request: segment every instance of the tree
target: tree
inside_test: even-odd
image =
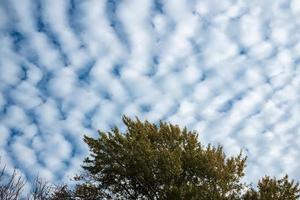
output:
[[[56,199],[52,199],[53,195],[53,190],[57,188],[58,187],[54,187],[49,183],[45,180],[37,176],[28,195],[25,195],[23,192],[24,187],[26,184],[26,180],[18,173],[16,169],[11,173],[6,173],[5,166],[1,168],[0,175],[0,200],[19,200],[23,199],[30,200],[54,200]]]
[[[50,199],[51,200],[71,200],[75,199],[73,197],[73,192],[70,190],[69,190],[67,185],[60,185],[62,186],[58,186],[53,189],[52,192]]]
[[[27,200],[52,200],[52,195],[54,188],[49,182],[43,179],[38,176],[37,176],[34,182],[30,192],[28,195]]]
[[[240,180],[244,173],[245,163],[246,159],[241,153],[237,156],[227,157],[224,152],[222,146],[213,147],[209,144],[206,148],[198,142],[198,137],[197,133],[178,126],[163,122],[158,125],[147,122],[149,121],[141,122],[139,119],[133,120],[123,116],[123,121],[128,129],[124,134],[116,127],[107,133],[103,132],[99,132],[99,138],[95,139],[87,136],[83,137],[90,149],[90,156],[85,159],[83,167],[85,174],[77,177],[77,180],[85,182],[88,189],[98,191],[98,195],[103,198],[124,199],[180,199],[231,200],[240,199],[241,194],[245,186]]]
[[[1,168],[0,175],[0,199],[3,200],[17,200],[21,198],[22,191],[25,184],[25,182],[23,178],[18,174],[16,170],[14,170],[12,174],[8,175],[6,174],[5,170],[5,166]]]
[[[268,176],[266,176],[260,180],[259,181],[257,186],[257,190],[256,190],[252,188],[246,192],[244,196],[244,200],[271,200],[269,199],[276,200],[294,200],[299,199],[300,195],[300,192],[299,183],[295,183],[292,179],[290,182],[287,175],[281,179],[277,180],[276,178],[271,178]]]

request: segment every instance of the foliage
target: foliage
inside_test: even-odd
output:
[[[50,198],[52,200],[73,200],[73,195],[71,190],[69,190],[67,185],[63,185],[56,187],[53,191]]]
[[[221,146],[214,147],[209,144],[206,148],[198,142],[198,137],[197,133],[189,131],[186,128],[182,129],[178,126],[162,122],[158,125],[147,122],[149,121],[142,122],[138,119],[134,121],[124,116],[123,120],[127,128],[126,133],[120,133],[119,128],[113,128],[109,133],[100,132],[98,140],[85,136],[84,140],[89,146],[91,153],[89,157],[85,159],[83,169],[95,183],[93,186],[99,189],[104,194],[113,195],[113,199],[216,199],[225,200],[229,199],[233,200],[239,198],[245,185],[240,180],[244,173],[245,164],[246,158],[241,154],[231,157],[226,156]]]
[[[163,122],[161,122],[157,125],[146,121],[142,123],[139,119],[133,120],[123,116],[123,121],[126,126],[127,130],[123,133],[116,127],[107,133],[99,131],[99,137],[95,139],[87,136],[83,137],[90,149],[90,154],[84,161],[83,167],[84,173],[77,177],[77,181],[81,182],[80,189],[90,196],[93,193],[97,195],[103,199],[175,199],[220,200],[271,200],[295,200],[299,198],[300,192],[299,184],[293,181],[289,181],[287,175],[282,179],[271,178],[266,176],[258,182],[258,188],[254,189],[246,184],[241,182],[246,164],[246,159],[241,152],[238,156],[227,157],[224,152],[222,146],[213,147],[209,144],[206,148],[199,142],[197,133],[178,126]],[[88,197],[87,199],[96,199]]]
[[[271,178],[268,176],[266,176],[260,180],[259,180],[257,188],[257,191],[252,188],[249,190],[247,192],[244,196],[244,200],[271,200],[269,199],[276,200],[294,200],[299,199],[300,195],[300,192],[299,183],[295,183],[294,181],[290,181],[288,180],[288,176],[286,175],[281,179],[277,180],[276,178]]]

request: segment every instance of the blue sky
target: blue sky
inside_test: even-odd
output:
[[[82,160],[87,154],[87,147],[82,141],[83,134],[96,136],[98,129],[106,131],[115,125],[122,126],[121,116],[125,114],[132,117],[136,116],[154,122],[164,120],[199,131],[202,143],[223,144],[228,154],[237,154],[242,148],[248,157],[247,180],[254,181],[265,174],[280,176],[287,173],[296,180],[300,180],[299,168],[300,122],[300,0],[171,0],[85,0],[0,0],[0,152],[1,160],[10,171],[16,166],[29,180],[37,174],[54,182],[68,181],[79,170]]]

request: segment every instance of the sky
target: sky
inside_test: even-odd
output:
[[[29,180],[38,175],[54,182],[67,182],[79,171],[83,158],[88,155],[88,148],[81,139],[84,134],[97,137],[97,130],[106,131],[115,126],[124,127],[121,119],[123,115],[145,119],[155,123],[161,120],[185,126],[200,133],[199,140],[204,144],[222,144],[229,155],[235,155],[242,150],[248,157],[248,161],[245,179],[254,182],[265,174],[279,177],[287,173],[300,182],[300,73],[300,0],[101,0],[0,0],[0,151],[1,163],[6,164],[8,171],[16,168]]]

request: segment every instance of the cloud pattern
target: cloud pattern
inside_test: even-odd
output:
[[[165,120],[199,131],[202,143],[222,143],[229,154],[236,154],[242,148],[248,156],[247,180],[253,181],[265,174],[278,175],[289,173],[293,178],[300,180],[299,168],[300,140],[300,2],[296,0],[249,0],[178,0],[174,1],[156,0],[90,0],[86,1],[72,0],[0,0],[0,156],[9,169],[16,167],[29,179],[38,174],[52,181],[67,181],[79,170],[83,157],[87,155],[87,148],[82,141],[82,134],[95,136],[98,129],[106,131],[115,125],[122,126],[121,118],[123,114],[152,121]]]

